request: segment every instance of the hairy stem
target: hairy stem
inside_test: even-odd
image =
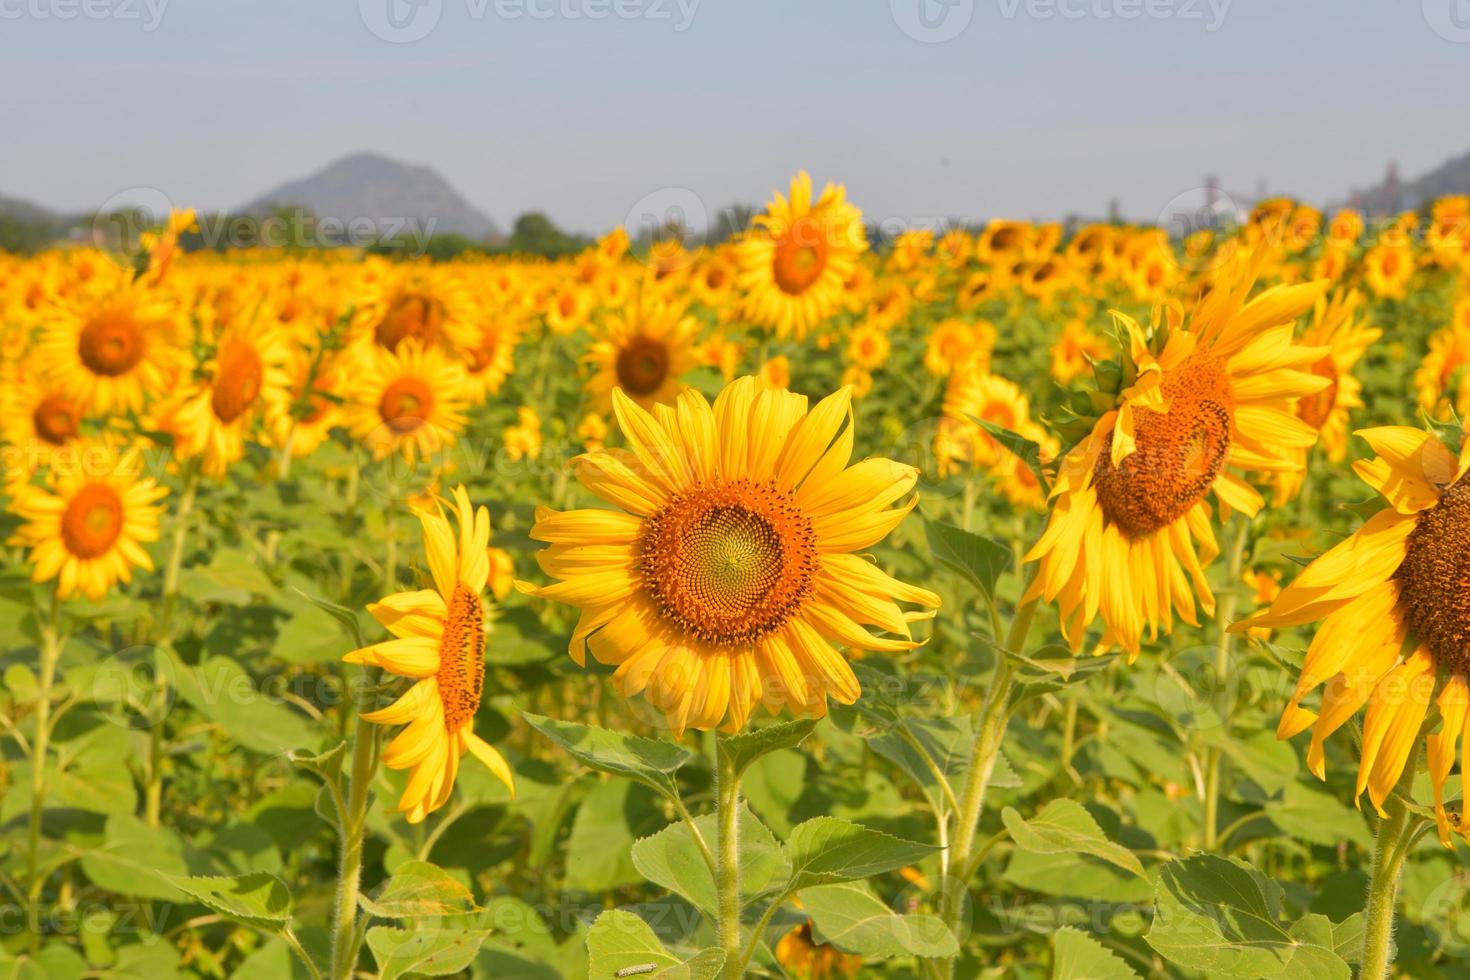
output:
[[[721,974],[722,980],[738,980],[743,975],[740,918],[740,901],[738,815],[739,780],[734,763],[722,745],[725,735],[718,735],[716,746],[717,767],[716,774],[716,866],[715,873],[717,897],[716,931],[719,944],[726,957]]]

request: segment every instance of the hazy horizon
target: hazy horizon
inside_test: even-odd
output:
[[[223,211],[359,151],[431,167],[503,228],[521,213],[539,209],[569,231],[600,232],[655,202],[690,200],[710,213],[734,203],[759,204],[799,169],[839,182],[872,220],[1101,215],[1115,197],[1125,217],[1149,221],[1215,174],[1226,191],[1253,196],[1258,186],[1324,203],[1379,181],[1391,158],[1407,180],[1470,148],[1470,140],[1444,120],[1464,117],[1470,33],[1453,15],[1452,0],[1404,0],[1367,9],[1247,0],[896,0],[863,5],[702,0],[362,0],[326,8],[275,1],[204,5],[177,0],[0,0],[0,27],[13,42],[0,68],[0,121],[17,139],[0,178],[0,193],[66,212],[89,211],[141,187],[155,189],[176,205]]]

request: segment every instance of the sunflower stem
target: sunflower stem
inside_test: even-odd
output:
[[[1227,567],[1227,591],[1221,596],[1217,609],[1217,621],[1219,636],[1216,651],[1214,682],[1225,690],[1225,680],[1230,668],[1230,659],[1234,634],[1228,629],[1236,614],[1238,594],[1236,587],[1242,576],[1244,556],[1250,523],[1241,515],[1236,520],[1235,532],[1232,538]],[[1218,834],[1220,788],[1224,763],[1222,750],[1217,745],[1207,749],[1202,834],[1204,852],[1214,852],[1222,839]],[[1229,727],[1228,712],[1222,723]],[[1229,705],[1226,711],[1233,712],[1234,705]]]
[[[718,733],[716,740],[716,864],[715,873],[717,897],[716,929],[719,945],[725,954],[725,962],[720,977],[724,980],[738,980],[743,976],[740,912],[738,813],[739,780],[734,761],[722,744],[726,736]]]
[[[179,588],[184,553],[187,547],[189,527],[196,500],[200,472],[198,457],[192,457],[185,462],[170,548],[163,578],[159,630],[161,648],[171,649],[173,622]],[[149,737],[150,742],[145,791],[145,823],[152,828],[160,827],[163,783],[162,769],[165,752],[165,720],[168,709],[168,676],[161,663],[155,663],[153,702],[150,706]]]
[[[1396,790],[1386,802],[1387,817],[1380,820],[1377,831],[1364,913],[1364,931],[1359,980],[1386,980],[1393,961],[1393,934],[1396,902],[1404,861],[1422,821],[1409,810],[1401,795],[1409,792],[1416,769],[1415,761],[1411,759],[1405,769]]]
[[[46,759],[52,727],[51,708],[52,689],[62,646],[59,634],[59,599],[56,589],[51,589],[48,619],[43,629],[39,682],[37,690],[36,725],[30,754],[31,772],[31,800],[28,829],[27,888],[28,923],[32,951],[39,950],[42,941],[41,920],[41,901],[45,879],[40,872],[40,843],[46,793]]]
[[[940,902],[940,918],[958,935],[968,892],[968,877],[979,865],[972,866],[972,852],[986,793],[1000,750],[1010,716],[1010,697],[1014,686],[1015,670],[1007,654],[1022,652],[1038,603],[1033,599],[1019,606],[1014,615],[1002,649],[998,654],[995,672],[980,712],[969,775],[959,802],[956,831],[949,852],[949,865],[959,877],[945,883]],[[1034,565],[1021,588],[1024,596],[1037,572]],[[952,959],[946,973],[953,973]]]
[[[336,980],[348,980],[354,971],[360,947],[357,926],[357,910],[370,785],[376,770],[379,727],[365,720],[362,716],[375,706],[376,688],[364,670],[356,678],[356,721],[348,801],[340,823],[341,848],[334,914],[331,976]]]

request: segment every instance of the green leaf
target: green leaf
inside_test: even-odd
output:
[[[917,863],[941,848],[900,838],[835,817],[816,817],[795,827],[786,848],[793,869],[786,890],[793,892],[809,887],[861,879]]]
[[[971,421],[976,423],[1005,448],[1020,459],[1032,472],[1043,489],[1049,489],[1050,483],[1042,465],[1043,451],[1038,443],[986,419],[971,417]]]
[[[216,551],[207,566],[189,568],[181,575],[179,593],[199,604],[212,602],[240,606],[249,604],[255,595],[270,595],[276,587],[249,553],[239,548],[226,548]]]
[[[693,753],[673,743],[632,736],[580,723],[559,721],[523,711],[523,716],[531,726],[586,766],[607,773],[635,778],[671,798],[677,798],[678,790],[674,773],[695,758]]]
[[[1354,842],[1369,850],[1373,844],[1364,813],[1342,803],[1336,796],[1300,782],[1292,782],[1286,786],[1281,801],[1270,803],[1263,812],[1281,830],[1293,837],[1311,843],[1334,847],[1345,841]]]
[[[636,841],[631,852],[634,866],[645,878],[683,897],[702,910],[713,913],[716,905],[716,891],[712,875],[687,825],[680,820],[652,836]],[[741,892],[747,902],[789,878],[790,866],[780,844],[742,800],[738,822],[741,850]],[[709,849],[717,848],[717,821],[712,813],[694,820]]]
[[[801,893],[802,908],[811,916],[814,937],[818,943],[830,943],[845,951],[861,955],[887,958],[908,955],[930,958],[942,958],[957,955],[959,948],[956,939],[944,922],[935,916],[926,914],[898,914],[884,904],[865,882],[846,882],[809,888]]]
[[[308,754],[304,750],[294,749],[287,753],[287,757],[292,763],[315,773],[328,783],[336,784],[340,779],[348,743],[344,740],[331,749],[314,755]]]
[[[754,762],[770,752],[795,747],[811,734],[818,722],[814,719],[801,719],[793,721],[770,725],[718,740],[718,751],[731,760],[738,778]]]
[[[1069,799],[1058,799],[1050,802],[1033,818],[1025,820],[1015,808],[1007,807],[1002,811],[1002,819],[1016,847],[1024,851],[1042,854],[1079,853],[1094,856],[1144,878],[1143,865],[1130,850],[1108,840],[1094,818],[1081,804]]]
[[[1172,862],[1162,868],[1155,888],[1155,915],[1145,939],[1152,948],[1174,964],[1212,976],[1317,980],[1349,980],[1351,969],[1335,949],[1334,926],[1322,915],[1310,915],[1295,923],[1284,921],[1282,887],[1244,862],[1212,855],[1197,855],[1186,860]]]
[[[179,889],[202,904],[232,920],[269,932],[279,932],[289,924],[292,913],[292,902],[288,888],[280,878],[268,873],[257,872],[236,876],[220,877],[208,876],[162,875]]]
[[[268,755],[282,754],[301,746],[317,742],[320,736],[313,731],[304,716],[281,703],[279,698],[261,689],[252,677],[234,660],[223,656],[213,657],[196,668],[185,665],[172,650],[167,652],[174,669],[180,695],[207,719],[220,726],[229,737],[243,747]]]
[[[379,980],[392,980],[409,975],[446,976],[457,973],[469,965],[492,930],[479,930],[432,928],[413,931],[389,926],[377,926],[368,930],[366,938],[379,969]]]
[[[993,600],[996,581],[1011,565],[1013,558],[1012,550],[1002,543],[964,530],[952,525],[925,517],[924,525],[927,542],[934,558],[958,572],[976,587],[989,601]]]
[[[359,902],[363,909],[375,916],[398,919],[456,915],[475,911],[477,907],[471,891],[440,867],[425,861],[410,861],[398,866],[375,898],[360,895]]]
[[[662,798],[644,784],[629,779],[598,779],[579,804],[565,848],[566,866],[564,886],[570,889],[597,893],[641,882],[641,877],[631,859],[631,846],[640,838],[654,834],[668,824]]]
[[[316,607],[332,617],[353,641],[355,647],[360,648],[366,645],[361,632],[361,625],[356,612],[346,607],[309,593],[293,585],[293,591]]]
[[[115,814],[107,818],[102,843],[81,852],[81,866],[88,878],[96,885],[119,894],[172,901],[178,901],[179,892],[165,875],[185,875],[188,870],[183,854],[183,845],[168,828],[151,828],[131,815]]]
[[[686,960],[667,950],[647,924],[631,912],[612,909],[598,916],[587,936],[589,959],[588,980],[619,980],[625,978],[640,980],[715,980],[724,966],[725,956],[720,949],[707,949]]]
[[[1054,961],[1051,980],[1138,980],[1138,974],[1121,959],[1090,935],[1075,928],[1065,927],[1058,930],[1053,938]]]

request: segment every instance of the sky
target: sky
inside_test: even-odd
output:
[[[840,183],[871,220],[901,222],[1103,215],[1114,198],[1127,218],[1154,221],[1179,199],[1198,199],[1207,174],[1244,197],[1260,186],[1323,203],[1380,180],[1390,159],[1410,178],[1470,148],[1470,0],[608,0],[0,0],[0,193],[72,212],[135,198],[224,210],[358,150],[432,166],[503,227],[522,211],[541,210],[572,231],[597,232],[655,210],[715,211],[734,202],[760,203],[800,169]]]

